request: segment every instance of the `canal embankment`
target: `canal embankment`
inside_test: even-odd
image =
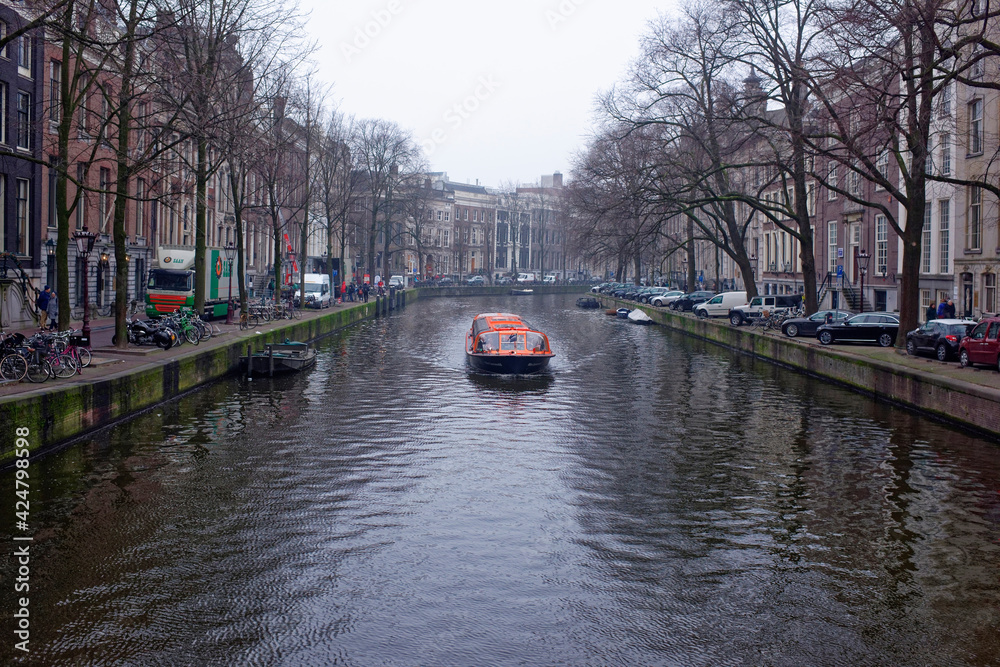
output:
[[[301,320],[278,320],[244,332],[233,328],[224,335],[195,346],[188,345],[165,351],[154,348],[132,349],[143,356],[138,361],[133,357],[122,371],[113,366],[85,370],[86,375],[67,381],[52,381],[39,385],[21,384],[22,391],[0,397],[0,424],[4,424],[9,435],[0,440],[0,466],[10,463],[14,456],[14,428],[28,428],[32,453],[43,452],[68,441],[132,416],[239,370],[241,357],[246,354],[248,346],[255,352],[264,350],[266,345],[290,340],[314,341],[368,319],[386,314],[418,298],[416,290],[407,290],[382,299],[373,299],[366,303],[342,304],[327,311],[307,312]],[[115,355],[115,350],[95,349],[95,355]]]
[[[649,306],[638,306],[659,325],[708,342],[852,389],[876,399],[912,409],[926,416],[969,429],[995,439],[1000,437],[1000,374],[994,369],[959,368],[956,363],[945,363],[905,355],[895,349],[852,345],[821,346],[816,340],[788,338],[779,332],[767,333],[744,326],[734,327],[725,320],[703,319]],[[623,306],[635,308],[636,304],[600,295],[601,302],[607,308]]]

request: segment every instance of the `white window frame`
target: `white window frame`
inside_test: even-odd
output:
[[[828,163],[827,183],[837,187],[837,163],[832,161]],[[828,201],[833,201],[837,199],[838,193],[828,186]]]
[[[32,78],[32,62],[33,40],[31,35],[25,33],[20,36],[17,41],[18,48],[17,61],[18,75],[30,79]]]
[[[983,153],[984,138],[983,133],[984,129],[983,116],[983,98],[978,98],[969,102],[969,155],[977,155]]]
[[[982,192],[980,186],[970,186],[969,193],[968,223],[966,245],[966,250],[981,250],[982,234]]]
[[[883,274],[883,267],[887,268],[888,256],[888,224],[886,216],[880,214],[875,217],[876,247],[876,273]]]
[[[932,255],[931,251],[932,235],[932,201],[926,201],[925,205],[924,222],[922,232],[921,273],[928,274],[932,272]]]
[[[836,274],[838,262],[837,252],[838,246],[838,222],[835,220],[830,220],[828,223],[828,272]]]
[[[940,200],[938,206],[939,230],[939,273],[946,274],[950,273],[950,208],[951,200]]]
[[[939,147],[941,155],[940,166],[942,175],[947,176],[951,175],[952,168],[951,159],[951,144],[950,133],[942,133],[940,136],[940,143]]]
[[[17,237],[15,243],[17,253],[24,256],[28,256],[31,228],[31,210],[30,189],[31,183],[29,179],[17,178],[16,183],[16,196],[15,209]]]

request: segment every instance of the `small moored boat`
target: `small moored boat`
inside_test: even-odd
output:
[[[289,373],[304,370],[314,365],[316,361],[316,351],[310,348],[307,343],[290,341],[286,339],[284,343],[267,345],[264,350],[241,358],[241,365],[248,375],[259,374],[269,375]]]
[[[627,319],[631,322],[638,324],[643,324],[648,325],[654,322],[652,318],[640,309],[635,309],[627,314]]]
[[[589,309],[600,308],[601,304],[599,300],[594,297],[581,297],[576,300],[576,306],[582,308]]]
[[[618,318],[623,319],[628,319],[630,311],[628,308],[622,307],[617,309],[616,313]]]
[[[510,290],[510,295],[529,295],[533,294],[533,289],[527,288],[515,288]]]
[[[531,374],[546,368],[551,358],[555,356],[551,350],[547,336],[531,327],[518,316],[510,313],[484,313],[476,316],[467,335],[466,348],[468,362],[476,370],[495,373],[516,374]]]

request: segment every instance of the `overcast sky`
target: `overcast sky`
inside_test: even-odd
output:
[[[591,129],[595,95],[620,80],[638,53],[638,41],[648,22],[670,6],[669,0],[353,0],[299,0],[302,8],[313,12],[307,27],[320,45],[319,78],[333,85],[333,96],[343,111],[361,118],[380,117],[397,122],[420,142],[433,170],[447,172],[451,180],[497,186],[506,179],[527,184],[555,171],[570,172],[572,154],[584,144]]]

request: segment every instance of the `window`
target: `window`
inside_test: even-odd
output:
[[[838,245],[837,236],[837,229],[838,225],[837,221],[828,221],[828,270],[831,274],[836,272],[838,263],[837,250]]]
[[[807,212],[809,216],[815,216],[816,212],[815,201],[815,183],[811,182],[806,184],[806,194]],[[555,233],[553,233],[553,243],[557,242],[555,239]]]
[[[146,193],[146,183],[144,179],[138,178],[136,185],[136,205],[135,228],[134,232],[136,236],[143,236],[145,199]]]
[[[58,172],[56,167],[58,160],[58,156],[50,156],[49,160],[48,179],[48,215],[47,224],[49,228],[55,228],[57,225],[57,184]]]
[[[925,174],[934,174],[934,158],[933,145],[930,136],[927,141],[925,155]]]
[[[984,294],[982,312],[997,313],[997,288],[996,279],[997,277],[995,273],[983,273]]]
[[[87,225],[86,213],[87,203],[87,194],[77,185],[77,196],[75,201],[76,219],[76,225],[77,229],[81,229]],[[87,169],[86,163],[77,163],[77,183],[81,185],[85,184]]]
[[[449,247],[449,230],[443,230],[443,246],[445,247]]]
[[[970,74],[970,78],[975,79],[982,78],[984,71],[984,54],[983,50],[980,46],[976,45],[971,53],[969,70]]]
[[[437,210],[437,220],[440,221],[443,219],[443,212],[439,210],[438,212]]]
[[[828,201],[836,200],[838,195],[836,191],[831,188],[837,187],[837,164],[831,161],[828,165],[828,169],[827,182],[829,187],[828,192]]]
[[[61,118],[61,62],[57,60],[50,60],[50,71],[49,118],[53,123],[58,123]]]
[[[922,243],[921,272],[926,273],[931,273],[931,247],[932,205],[932,201],[925,202],[924,222],[922,232]]]
[[[467,221],[469,220],[469,209],[465,209],[464,212],[464,220]]]
[[[444,221],[446,222],[450,221],[450,212],[446,211],[444,214]]]
[[[950,200],[941,200],[939,203],[939,262],[940,260],[939,272],[943,274],[950,273]]]
[[[861,177],[854,167],[848,173],[848,191],[853,195],[860,195],[861,191]]]
[[[876,272],[880,274],[887,272],[888,252],[888,225],[886,216],[882,215],[878,215],[875,220],[876,226]]]
[[[99,172],[99,184],[100,192],[98,193],[99,215],[99,227],[104,228],[107,221],[110,207],[109,208],[110,195],[109,191],[110,185],[110,169],[102,167]]]
[[[976,99],[969,103],[969,154],[978,154],[982,153],[984,140],[983,133],[983,99]]]
[[[17,235],[16,244],[16,252],[22,255],[28,255],[30,226],[30,209],[29,205],[30,183],[29,179],[17,179],[16,184],[16,231]]]
[[[17,62],[19,75],[30,79],[32,75],[32,39],[30,35],[24,34],[18,40],[18,58]]]
[[[884,151],[877,156],[876,167],[879,174],[886,181],[888,181],[889,175],[889,157],[888,152]],[[875,185],[876,190],[882,190],[885,188],[880,183]]]
[[[942,175],[947,176],[951,175],[951,142],[949,133],[942,133],[940,136],[940,166]]]
[[[950,85],[947,85],[941,89],[940,108],[940,116],[951,116],[952,98],[952,91]]]
[[[31,149],[31,98],[30,93],[24,92],[18,92],[17,97],[17,147],[21,149]]]
[[[78,138],[87,138],[89,134],[87,100],[87,96],[85,92],[80,94],[77,120]]]
[[[0,82],[0,144],[7,144],[6,128],[7,108],[7,87],[6,83]]]
[[[980,186],[970,186],[969,193],[969,200],[967,238],[966,248],[970,250],[981,249],[981,235],[982,221],[981,217],[982,197]]]
[[[0,21],[0,41],[6,38],[7,34],[7,25],[4,21]],[[8,58],[7,44],[5,42],[0,48],[0,58]]]

